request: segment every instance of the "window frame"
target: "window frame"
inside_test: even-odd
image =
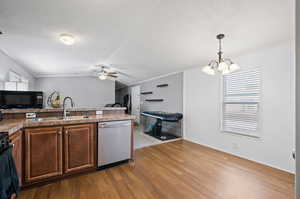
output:
[[[29,91],[29,80],[25,77],[13,71],[9,71],[8,74],[8,79],[9,79],[8,81],[4,81],[3,89],[9,91]],[[9,83],[14,83],[15,85],[15,89],[11,90],[13,89],[7,89],[6,83],[7,84]],[[25,84],[25,88],[27,89],[20,89],[18,84]],[[15,78],[17,80],[12,80],[11,77]]]
[[[221,76],[220,87],[220,96],[221,94],[220,101],[220,130],[222,133],[239,135],[256,138],[260,138],[261,137],[262,127],[262,116],[261,118],[262,112],[262,90],[263,86],[262,81],[262,70],[258,67],[254,67],[256,68],[250,68],[242,70],[233,73],[231,74],[244,73],[250,71],[258,70],[259,72],[259,91],[258,102],[246,102],[236,103],[239,104],[253,104],[253,103],[257,104],[257,110],[258,108],[257,115],[257,130],[255,131],[243,131],[245,132],[230,130],[225,130],[223,125],[225,108],[225,104],[230,104],[229,102],[225,102],[225,93],[224,76]]]

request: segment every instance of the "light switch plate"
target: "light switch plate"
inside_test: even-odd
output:
[[[96,111],[96,115],[103,115],[103,111]]]
[[[29,119],[36,118],[36,113],[26,113],[26,118]]]

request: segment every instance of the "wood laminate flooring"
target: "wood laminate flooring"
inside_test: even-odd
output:
[[[164,144],[157,145],[136,150],[136,161],[131,163],[104,170],[91,173],[63,180],[50,184],[22,191],[19,199],[126,199],[235,199],[290,199],[294,198],[294,175],[247,160],[189,142],[181,140]]]

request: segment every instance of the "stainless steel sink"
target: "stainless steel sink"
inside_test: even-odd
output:
[[[32,122],[39,122],[54,121],[69,120],[76,120],[89,119],[89,116],[71,116],[67,117],[53,117],[39,118],[27,119],[27,121]]]
[[[58,120],[58,118],[34,118],[30,119],[28,119],[26,120],[32,122],[36,122],[51,121]]]

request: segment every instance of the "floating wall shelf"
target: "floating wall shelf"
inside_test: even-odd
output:
[[[145,95],[153,94],[153,92],[143,92],[140,94]]]
[[[167,84],[159,84],[161,85],[157,85],[157,87],[167,87],[169,85]]]
[[[151,102],[163,102],[165,100],[161,99],[147,99],[144,101]]]

